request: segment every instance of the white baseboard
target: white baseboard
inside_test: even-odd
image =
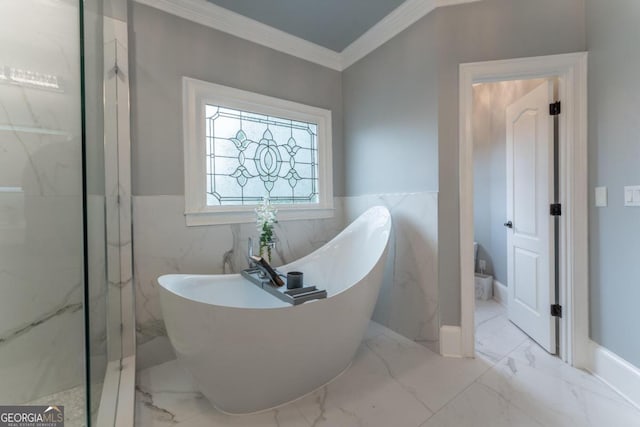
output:
[[[612,388],[637,408],[640,409],[640,369],[620,357],[609,350],[590,340],[590,357],[591,361],[589,369],[593,375],[597,377]]]
[[[493,280],[493,296],[495,301],[506,307],[508,302],[508,293],[507,286],[496,280]]]
[[[462,352],[461,331],[461,327],[457,326],[452,326],[442,325],[440,328],[440,354],[445,357],[454,357],[459,358],[463,357]]]

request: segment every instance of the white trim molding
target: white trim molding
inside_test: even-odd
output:
[[[215,105],[284,119],[317,124],[317,155],[318,191],[319,199],[317,203],[277,204],[279,220],[293,220],[319,218],[333,217],[332,127],[332,114],[329,110],[190,78],[183,76],[183,129],[186,225],[192,226],[255,222],[255,205],[243,206],[239,205],[215,206],[207,205],[206,178],[205,110],[207,105]]]
[[[560,166],[560,201],[563,205],[563,214],[560,218],[560,263],[559,267],[560,285],[560,302],[563,307],[563,316],[560,320],[560,357],[568,363],[581,368],[589,367],[588,308],[588,224],[587,219],[588,203],[587,156],[587,52],[464,64],[459,65],[459,172],[461,319],[462,353],[464,357],[474,357],[474,270],[473,238],[474,234],[473,203],[473,178],[472,85],[476,83],[541,78],[558,78],[559,84],[558,96],[562,103],[562,113],[559,118],[560,124],[559,162]]]
[[[134,0],[138,3],[146,5],[197,23],[311,62],[339,71],[344,70],[437,8],[442,7],[475,2],[483,0],[408,0],[394,10],[348,46],[341,52],[337,52],[272,27],[204,0]]]
[[[440,354],[445,357],[452,357],[459,358],[463,357],[461,337],[461,328],[458,326],[454,326],[442,325],[440,328]]]
[[[345,69],[364,57],[403,31],[423,17],[440,7],[475,2],[481,0],[407,0],[377,23],[361,36],[353,42],[342,51],[342,69]]]
[[[508,302],[508,290],[507,286],[496,280],[493,280],[493,299],[500,304],[505,307],[507,306]]]
[[[336,70],[342,70],[341,56],[339,53],[297,37],[211,3],[205,0],[134,0],[138,3],[153,7],[163,11],[205,26],[215,29],[269,48]]]
[[[604,382],[627,400],[638,409],[640,409],[640,369],[628,362],[609,350],[590,340],[590,353],[591,361],[588,370],[595,376]]]

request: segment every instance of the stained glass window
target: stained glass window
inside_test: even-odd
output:
[[[331,110],[190,78],[183,76],[183,134],[185,169],[185,217],[187,226],[195,226],[252,222],[256,219],[254,209],[265,197],[278,206],[278,220],[294,220],[333,217],[332,142],[332,115]]]
[[[315,204],[319,203],[318,182],[318,128],[317,124],[276,117],[207,104],[205,109],[206,167],[206,202],[208,206],[241,205],[255,205],[260,203],[264,197],[269,197],[272,203],[285,204]]]

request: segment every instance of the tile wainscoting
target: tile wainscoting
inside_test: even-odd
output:
[[[284,221],[277,224],[275,232],[279,242],[273,257],[273,265],[282,265],[309,254],[329,241],[362,212],[373,205],[386,205],[391,212],[393,219],[393,231],[383,286],[372,318],[415,341],[437,341],[439,328],[437,282],[437,193],[419,193],[353,196],[334,198],[335,216],[329,219]],[[175,355],[167,338],[162,317],[156,280],[159,275],[174,273],[212,274],[235,273],[246,267],[245,255],[249,236],[257,239],[258,233],[254,223],[191,227],[185,225],[183,196],[135,196],[133,200],[134,234],[134,273],[135,279],[138,358],[137,369],[143,369],[173,359]]]

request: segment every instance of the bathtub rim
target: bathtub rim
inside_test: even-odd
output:
[[[363,274],[347,286],[341,289],[337,292],[329,295],[324,299],[308,301],[302,304],[296,305],[289,304],[262,290],[257,286],[245,279],[246,283],[251,285],[264,294],[269,295],[269,300],[283,304],[275,307],[245,307],[239,306],[218,304],[201,300],[194,297],[179,293],[171,287],[169,283],[161,283],[170,280],[186,279],[184,278],[195,277],[203,279],[208,278],[227,278],[232,280],[243,279],[239,273],[227,274],[191,274],[179,273],[165,274],[160,276],[156,279],[156,283],[164,290],[175,296],[188,301],[224,309],[243,310],[287,310],[315,303],[323,303],[348,291],[363,281],[370,274],[382,257],[388,253],[388,249],[392,227],[392,223],[391,214],[388,208],[382,205],[376,205],[368,209],[360,215],[332,239],[319,248],[301,258],[284,265],[276,268],[285,272],[291,268],[287,268],[293,265],[295,269],[299,269],[300,265],[306,262],[313,262],[313,257],[316,253],[351,231],[354,225],[365,220],[367,215],[373,215],[377,211],[381,211],[386,218],[385,231],[387,235],[386,241],[374,258],[375,260],[369,269],[366,269]],[[227,286],[234,286],[232,283]]]

